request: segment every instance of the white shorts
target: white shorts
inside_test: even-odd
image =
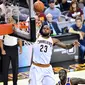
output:
[[[51,64],[50,66],[45,68],[36,66],[34,65],[32,65],[30,69],[30,73],[29,76],[30,80],[29,85],[56,85],[54,77],[54,73],[53,72]]]

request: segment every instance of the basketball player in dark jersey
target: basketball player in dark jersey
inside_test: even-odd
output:
[[[81,84],[85,85],[85,79],[79,78],[74,78],[76,77],[72,78],[67,77],[67,71],[65,69],[61,69],[59,72],[59,77],[60,81],[55,85],[76,85]]]

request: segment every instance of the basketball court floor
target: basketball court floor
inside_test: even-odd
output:
[[[69,75],[67,76],[71,78],[71,77],[84,78],[85,80],[85,70],[81,70],[83,71],[70,72],[69,71],[67,75]],[[29,79],[21,79],[23,80],[18,80],[18,85],[29,85],[28,82]],[[56,75],[53,77],[55,77],[55,81],[58,82],[59,81],[58,74],[54,74]],[[13,85],[11,80],[10,82],[9,80],[8,85]],[[3,85],[2,81],[0,84],[1,85]],[[83,85],[85,85],[84,83]],[[79,83],[79,85],[80,85],[80,84]]]

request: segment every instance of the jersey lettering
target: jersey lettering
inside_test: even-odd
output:
[[[47,52],[48,46],[46,45],[40,45],[40,52]]]

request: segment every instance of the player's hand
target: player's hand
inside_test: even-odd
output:
[[[1,53],[3,54],[1,55],[6,55],[6,51],[3,49]]]
[[[19,51],[20,55],[22,52],[22,48],[20,48]]]
[[[73,45],[77,47],[80,46],[80,42],[79,44],[78,40],[75,40],[73,43]]]

